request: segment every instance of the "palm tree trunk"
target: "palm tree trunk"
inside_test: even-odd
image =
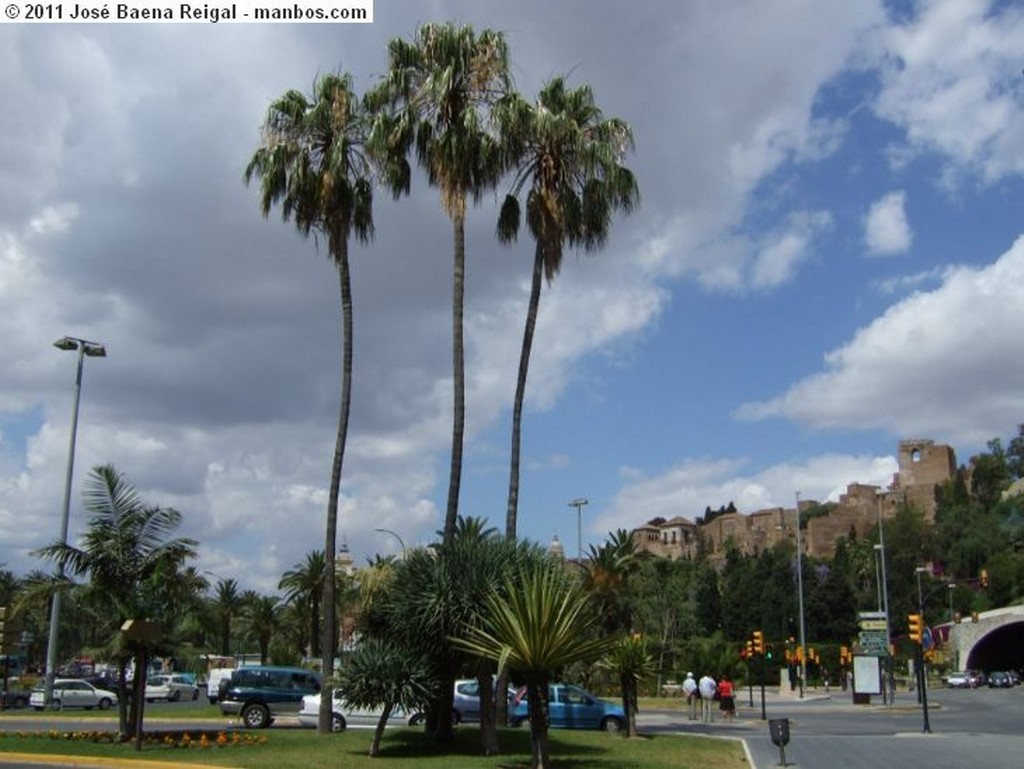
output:
[[[547,769],[550,761],[548,684],[545,682],[539,685],[528,683],[528,706],[531,734],[532,769]]]
[[[539,241],[536,247],[527,316],[523,336],[512,422],[510,471],[506,523],[506,538],[516,539],[520,470],[521,434],[522,412],[530,358],[542,286],[543,262]]]
[[[464,335],[463,330],[465,268],[465,204],[453,213],[454,249],[453,288],[453,425],[450,476],[443,541],[447,545],[454,536],[457,522],[461,477],[465,415]]]
[[[325,574],[322,602],[324,618],[321,636],[322,671],[325,683],[329,682],[333,672],[333,665],[336,646],[337,624],[335,610],[335,561],[340,488],[350,410],[353,349],[353,306],[348,256],[348,243],[345,237],[336,234],[332,239],[339,273],[342,313],[342,373],[339,416],[330,484],[326,526],[325,549]],[[332,706],[331,687],[327,683],[322,692],[317,731],[321,734],[330,734],[332,730]]]

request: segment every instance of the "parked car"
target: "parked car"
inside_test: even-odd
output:
[[[1012,680],[1008,673],[1001,671],[992,671],[988,677],[988,687],[993,688],[1010,688],[1014,685]]]
[[[1013,686],[1020,685],[1021,681],[1021,677],[1017,670],[1010,669],[1007,672]]]
[[[334,689],[332,699],[332,731],[337,732],[343,731],[350,726],[363,727],[376,727],[382,714],[382,709],[357,709],[345,702],[338,691]],[[321,694],[304,695],[298,717],[301,726],[314,728],[318,725]],[[422,721],[422,715],[418,713],[410,714],[400,708],[394,708],[389,716],[386,726],[415,726]]]
[[[182,699],[193,700],[198,699],[199,690],[193,679],[183,674],[162,674],[149,677],[146,682],[145,697],[147,702],[153,702],[157,700],[178,701]]]
[[[967,671],[951,672],[947,677],[946,682],[947,687],[952,688],[970,688],[970,677]]]
[[[480,721],[481,714],[479,681],[475,679],[457,679],[454,684],[453,705],[454,719],[455,723],[470,722],[474,723]],[[510,702],[517,692],[513,687],[509,687],[505,701]]]
[[[206,684],[206,690],[209,703],[214,705],[218,702],[221,683],[229,680],[235,668],[213,668],[209,672]]]
[[[3,708],[14,709],[26,707],[29,705],[29,697],[30,695],[28,691],[14,690],[7,690],[5,691],[0,691],[0,702]]]
[[[624,729],[626,724],[625,713],[620,705],[602,700],[577,686],[561,684],[550,684],[549,689],[549,716],[551,728],[562,728],[599,729],[612,732]],[[519,726],[528,720],[529,715],[527,698],[525,689],[520,689],[509,705],[509,725]]]
[[[987,675],[983,671],[977,670],[968,670],[969,685],[973,688],[986,685],[988,681]]]
[[[82,679],[55,679],[50,706],[53,710],[71,707],[81,707],[87,709],[97,708],[101,710],[105,710],[118,703],[117,695],[110,691],[99,689]],[[40,680],[32,690],[28,703],[37,710],[42,710],[46,707],[45,698],[45,683]]]
[[[236,669],[227,683],[220,691],[218,703],[223,715],[239,715],[244,725],[250,728],[263,728],[269,726],[277,714],[297,714],[301,707],[303,697],[308,694],[319,693],[322,687],[320,676],[316,672],[303,668],[260,666]]]

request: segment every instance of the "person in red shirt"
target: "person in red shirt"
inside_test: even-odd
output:
[[[733,685],[728,675],[723,674],[718,685],[719,702],[719,706],[724,715],[727,720],[731,720],[735,715],[735,702]]]

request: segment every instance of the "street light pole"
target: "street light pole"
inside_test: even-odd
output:
[[[581,513],[582,507],[588,504],[588,500],[585,498],[577,498],[567,503],[569,507],[576,507],[577,515],[578,552],[578,561],[582,563],[582,534]]]
[[[63,501],[60,535],[60,545],[67,545],[71,492],[83,370],[84,357],[106,357],[106,351],[103,344],[82,339],[65,336],[55,342],[54,346],[61,350],[77,351],[77,364],[68,454]],[[58,588],[52,597],[44,687],[44,699],[47,704],[51,701],[56,669],[61,592]],[[64,573],[63,565],[58,565],[58,582],[62,580]]]
[[[399,544],[401,549],[403,562],[405,559],[406,550],[403,539],[395,532],[385,528],[375,528],[375,531],[378,532],[388,534],[395,538]]]
[[[799,697],[803,699],[806,674],[806,657],[807,651],[806,646],[805,623],[802,571],[802,539],[801,528],[800,491],[795,494],[796,502],[796,532],[797,566],[798,598],[800,656]]]
[[[881,496],[877,498],[878,506],[879,538],[879,543],[876,547],[880,552],[883,607],[885,618],[886,641],[885,658],[885,686],[883,686],[883,700],[892,706],[894,697],[894,686],[892,686],[892,659],[890,653],[891,635],[891,622],[889,608],[884,537],[884,532]],[[888,687],[890,695],[887,700],[886,689]]]

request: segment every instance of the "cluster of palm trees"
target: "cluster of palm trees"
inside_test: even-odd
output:
[[[382,81],[360,99],[353,91],[349,74],[332,74],[317,79],[311,98],[292,89],[271,104],[264,124],[263,139],[244,172],[246,184],[258,179],[264,217],[278,204],[285,220],[293,219],[301,235],[322,235],[339,272],[342,313],[342,369],[339,417],[330,482],[324,552],[328,574],[334,571],[338,504],[351,404],[353,309],[349,256],[350,236],[367,242],[373,235],[373,188],[379,184],[397,198],[411,190],[412,158],[425,171],[428,184],[440,191],[441,205],[453,226],[452,356],[453,392],[451,458],[442,543],[451,544],[457,528],[465,424],[464,297],[466,266],[465,229],[467,205],[508,178],[513,179],[496,224],[499,239],[507,243],[516,239],[524,205],[527,227],[535,242],[533,276],[513,407],[509,488],[507,498],[506,535],[516,539],[522,408],[543,276],[551,281],[558,272],[565,246],[595,249],[604,244],[615,211],[630,212],[639,200],[635,177],[621,162],[634,141],[627,123],[603,117],[588,86],[570,90],[561,77],[551,80],[532,104],[512,89],[508,46],[502,33],[446,23],[421,25],[411,40],[395,39],[388,45],[388,66]],[[322,642],[326,662],[335,626],[333,582],[324,582]],[[330,729],[329,701],[323,698],[320,730]]]

